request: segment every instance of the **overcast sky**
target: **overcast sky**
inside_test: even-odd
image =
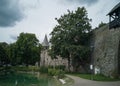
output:
[[[77,9],[77,7],[81,7],[84,6],[87,10],[89,18],[93,19],[92,20],[91,25],[92,23],[92,28],[96,27],[102,21],[106,23],[108,23],[108,16],[105,15],[108,13],[118,2],[119,4],[119,0],[0,0],[0,42],[4,42],[11,43],[15,42],[18,35],[22,32],[35,33],[40,42],[42,42],[44,38],[45,34],[47,34],[49,38],[50,37],[49,35],[52,30],[57,23],[55,20],[56,16],[58,18],[62,15],[66,13],[67,13],[67,9],[73,11]]]

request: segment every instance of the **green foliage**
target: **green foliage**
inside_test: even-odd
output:
[[[55,69],[65,70],[65,66],[63,65],[57,65],[59,66],[55,66]]]
[[[98,26],[99,29],[101,27],[108,24],[101,22]]]
[[[56,17],[56,19],[58,23],[58,25],[56,25],[51,33],[52,36],[50,42],[51,40],[52,46],[52,48],[50,52],[50,55],[55,58],[56,56],[60,56],[64,58],[68,58],[69,62],[69,67],[70,65],[70,57],[73,61],[74,58],[77,58],[80,64],[80,62],[82,62],[86,61],[90,56],[90,50],[89,43],[91,27],[90,23],[91,19],[88,18],[87,12],[85,8],[84,7],[80,8],[80,6],[75,12],[71,11],[68,10],[68,13],[63,15],[58,19]]]
[[[7,43],[3,42],[4,43],[0,43],[0,75],[6,75],[6,74],[11,72],[10,66],[9,68],[8,65],[10,62],[8,50],[9,46]]]
[[[9,63],[9,62],[8,52],[7,54],[8,50],[7,47],[8,49],[8,44],[6,43],[0,43],[0,66],[1,66],[5,65]]]
[[[0,65],[10,64],[13,65],[23,64],[28,66],[29,65],[35,65],[36,62],[40,60],[40,56],[41,46],[39,43],[38,39],[36,38],[35,34],[27,33],[21,33],[16,42],[11,44],[8,44],[4,42],[2,43],[0,43]]]
[[[63,70],[57,69],[50,69],[49,67],[48,71],[48,75],[51,76],[57,76],[59,78],[64,78],[64,76],[65,72]]]
[[[17,58],[17,51],[18,53],[16,43],[11,43],[13,44],[9,44],[9,57],[11,65],[17,65],[15,64],[19,63],[20,59],[19,61],[19,58]]]
[[[43,66],[41,67],[40,68],[40,73],[48,73],[48,67]]]
[[[99,27],[94,28],[96,29],[100,28],[108,24],[106,23],[101,22],[98,26]]]
[[[34,71],[32,72],[39,72],[40,68],[33,66],[27,66],[29,67],[23,66],[14,66],[11,68],[15,71],[19,71],[28,72]]]
[[[14,72],[14,70],[9,66],[2,66],[4,67],[0,67],[0,76],[11,74],[15,73]]]
[[[35,64],[35,62],[39,61],[39,57],[40,49],[39,42],[35,35],[36,34],[26,33],[21,33],[17,40],[16,45],[17,49],[16,54],[17,52],[17,59],[19,60],[17,60],[19,64],[24,64],[28,65],[31,64],[31,65]]]
[[[50,66],[47,68],[51,68],[54,69],[52,68],[63,70],[65,70],[65,65],[56,65],[58,66],[53,67],[55,66]]]

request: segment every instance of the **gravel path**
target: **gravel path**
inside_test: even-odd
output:
[[[74,82],[73,86],[120,86],[120,81],[110,82],[106,82],[94,81],[83,79],[80,78],[75,76],[70,75],[66,75],[69,77],[73,79],[74,81]]]

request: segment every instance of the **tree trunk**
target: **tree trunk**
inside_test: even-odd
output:
[[[70,56],[68,58],[68,68],[69,72],[73,72],[73,68],[72,61],[72,57],[70,53]]]
[[[70,57],[68,57],[68,70],[70,73]]]

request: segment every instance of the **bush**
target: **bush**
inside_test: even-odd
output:
[[[50,66],[47,68],[54,69],[52,68],[63,70],[65,70],[65,66],[63,65],[59,65],[57,66],[53,67],[55,66]]]
[[[42,66],[44,67],[40,67],[40,72],[43,73],[48,73],[48,67],[46,67]]]
[[[0,75],[4,75],[12,73],[14,73],[14,70],[9,66],[3,66],[5,67],[0,67]]]
[[[65,70],[65,66],[63,65],[58,65],[60,66],[55,66],[55,69],[58,69]]]
[[[26,72],[33,71],[39,71],[40,68],[33,66],[25,67],[27,66],[13,66],[12,69],[16,71],[22,71]]]
[[[49,67],[48,71],[48,75],[51,76],[57,76],[57,78],[63,78],[65,73],[63,70],[57,69],[50,69]]]

